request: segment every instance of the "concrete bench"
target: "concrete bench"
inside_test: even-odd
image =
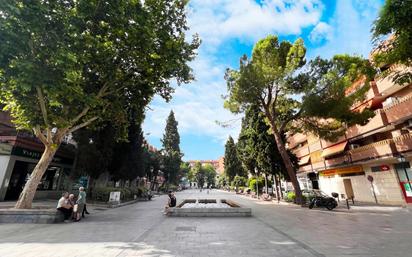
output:
[[[0,209],[0,223],[38,223],[42,224],[59,223],[64,221],[64,216],[61,212],[54,209]]]

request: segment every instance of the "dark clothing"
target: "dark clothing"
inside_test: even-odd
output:
[[[61,207],[59,208],[57,208],[57,210],[62,212],[64,216],[64,220],[65,220],[69,219],[72,214],[73,210],[72,208],[69,209]]]
[[[84,204],[84,207],[82,213],[82,217],[85,217],[85,213],[88,214],[89,214],[86,207],[87,205],[88,204]]]
[[[170,196],[170,202],[169,207],[175,207],[176,205],[176,199],[173,195],[171,198]]]

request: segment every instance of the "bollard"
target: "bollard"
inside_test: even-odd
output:
[[[349,210],[350,208],[349,203],[349,199],[346,198],[347,209]]]

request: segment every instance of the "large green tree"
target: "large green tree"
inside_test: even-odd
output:
[[[114,147],[116,143],[115,136],[116,130],[108,124],[108,125],[94,129],[81,129],[73,133],[73,138],[76,142],[77,146],[76,153],[76,164],[74,168],[74,176],[89,175],[92,181],[89,183],[89,187],[93,187],[93,180],[98,178],[102,174],[109,171],[109,166],[113,157],[114,152]]]
[[[368,87],[368,82],[373,76],[373,70],[367,61],[357,57],[352,57],[345,55],[335,57],[331,60],[324,60],[317,58],[309,63],[304,72],[299,72],[306,62],[305,58],[306,50],[302,39],[296,40],[293,44],[287,41],[279,42],[278,37],[271,35],[255,43],[251,59],[244,55],[240,60],[240,66],[238,70],[228,69],[225,76],[227,82],[229,94],[224,106],[235,113],[243,112],[249,105],[256,104],[264,114],[270,126],[271,132],[295,190],[297,201],[301,202],[302,197],[293,164],[285,146],[284,135],[286,130],[311,132],[325,139],[334,140],[345,133],[346,126],[365,123],[372,113],[367,110],[361,113],[350,111],[354,103],[362,100]],[[364,79],[365,86],[348,96],[347,91],[354,81]]]
[[[5,0],[0,2],[0,101],[11,114],[18,129],[31,130],[44,145],[44,152],[23,190],[15,207],[20,208],[30,208],[38,184],[64,137],[97,121],[110,120],[117,126],[124,128],[127,123],[127,111],[124,102],[139,101],[141,106],[147,104],[156,92],[169,100],[174,88],[168,82],[174,77],[178,83],[185,83],[193,79],[190,68],[186,63],[194,58],[194,52],[200,43],[196,37],[189,43],[185,41],[185,34],[187,30],[185,10],[186,0],[107,1],[89,0],[61,0],[39,1]]]
[[[166,123],[165,132],[163,136],[162,142],[163,146],[162,153],[163,151],[163,159],[164,169],[166,177],[167,182],[172,183],[178,183],[178,177],[182,160],[183,155],[180,150],[180,136],[178,130],[178,123],[175,118],[173,110],[171,111],[167,119]]]
[[[233,179],[236,175],[243,175],[244,171],[240,160],[239,159],[235,142],[231,136],[230,135],[225,145],[224,166],[224,172],[227,177],[230,183]]]
[[[374,43],[377,45],[377,50],[374,56],[374,60],[379,67],[400,63],[410,67],[412,63],[412,53],[411,49],[412,41],[412,2],[408,0],[386,0],[379,14],[372,27],[373,39]],[[396,72],[391,75],[396,83],[402,84],[406,82],[408,84],[412,82],[412,72]]]
[[[210,164],[206,164],[201,168],[204,169],[205,176],[205,180],[208,188],[213,187],[215,187],[216,181],[216,179],[217,173],[214,167]]]
[[[200,162],[196,162],[194,166],[191,168],[191,172],[193,175],[194,180],[196,181],[199,188],[203,188],[204,185],[206,181],[206,170],[203,168],[201,163]]]

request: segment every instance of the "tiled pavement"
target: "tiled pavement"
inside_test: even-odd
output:
[[[214,191],[210,193],[193,191],[185,191],[177,194],[178,200],[195,197],[208,198],[230,198],[244,205],[252,208],[253,218],[198,218],[166,217],[162,215],[161,210],[166,200],[165,196],[159,197],[149,202],[141,202],[131,205],[95,213],[78,223],[43,225],[37,224],[0,224],[0,257],[17,256],[179,256],[319,256],[357,256],[361,257],[376,256],[412,256],[409,251],[412,235],[412,214],[408,209],[385,213],[352,213],[332,212],[321,210],[309,210],[301,207],[270,204],[240,197],[229,193]]]

